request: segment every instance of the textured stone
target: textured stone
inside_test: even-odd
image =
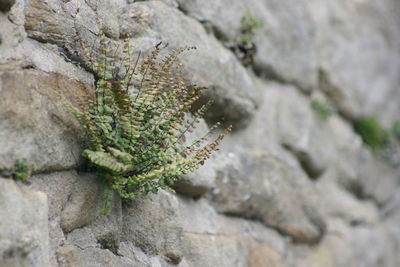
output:
[[[119,31],[118,16],[121,10],[127,3],[122,0],[110,1],[106,0],[96,1],[82,1],[84,0],[70,1],[44,0],[42,1],[29,1],[24,11],[26,19],[25,26],[29,36],[34,39],[46,42],[56,43],[60,46],[67,44],[73,44],[76,36],[76,31],[88,35],[98,34],[101,29],[108,37],[116,39],[119,37]]]
[[[400,107],[397,100],[400,96],[399,84],[400,78],[398,74],[400,69],[399,58],[400,39],[398,33],[398,28],[400,24],[398,17],[399,6],[397,1],[387,0],[378,2],[372,1],[322,1],[307,1],[316,27],[316,48],[319,60],[320,76],[320,88],[339,106],[342,113],[349,117],[353,118],[363,114],[379,114],[382,120],[387,123],[397,118],[400,111]]]
[[[82,139],[82,132],[78,123],[60,101],[60,93],[75,103],[81,101],[87,87],[83,84],[54,74],[49,74],[34,70],[25,70],[21,71],[0,72],[0,92],[3,97],[0,100],[0,147],[0,169],[11,169],[15,161],[24,159],[30,164],[34,164],[34,171],[53,171],[66,169],[79,165]]]
[[[197,46],[197,50],[183,55],[182,60],[185,72],[190,80],[198,85],[210,87],[205,94],[206,98],[212,98],[214,102],[207,115],[209,119],[218,120],[222,118],[229,122],[236,122],[241,121],[245,123],[251,116],[256,106],[257,91],[249,75],[237,59],[214,38],[206,33],[201,24],[192,19],[185,16],[177,10],[157,1],[134,3],[128,6],[120,18],[121,30],[121,36],[132,36],[136,49],[145,51],[161,41],[169,43],[170,49],[185,46]]]
[[[105,215],[101,206],[102,204],[102,196],[103,192],[99,192],[99,195],[89,211],[87,212],[93,217],[82,216],[87,221],[77,220],[73,223],[85,223],[84,227],[76,228],[66,235],[66,239],[64,243],[73,245],[83,249],[88,248],[99,248],[111,250],[114,254],[117,254],[119,248],[119,244],[121,240],[121,235],[123,223],[122,218],[122,210],[120,198],[115,193],[111,201],[110,214]],[[94,182],[92,186],[97,187]],[[86,192],[90,195],[90,191]]]
[[[54,72],[70,78],[82,81],[86,83],[93,83],[92,76],[75,65],[70,63],[70,60],[65,60],[65,54],[63,58],[59,51],[65,51],[55,45],[49,44],[54,42],[41,42],[28,38],[24,26],[25,21],[24,6],[23,1],[19,1],[7,17],[0,14],[0,31],[2,35],[2,43],[0,47],[0,71],[6,71],[17,70],[21,68],[28,69],[36,69],[48,72]],[[31,2],[40,2],[38,1],[28,1]],[[72,35],[70,40],[73,40]]]
[[[63,171],[49,174],[40,174],[36,175],[29,179],[30,183],[30,187],[34,189],[42,192],[47,195],[49,209],[48,216],[50,221],[61,215],[61,212],[67,202],[70,195],[78,178],[78,174],[74,171]]]
[[[257,51],[255,58],[255,67],[269,78],[273,77],[279,80],[296,84],[305,91],[309,91],[317,86],[317,66],[314,39],[314,26],[306,6],[306,1],[286,0],[262,1],[252,0],[248,1],[234,0],[217,1],[207,0],[179,0],[180,7],[189,15],[203,22],[209,22],[213,26],[216,33],[222,39],[227,39],[231,41],[240,39],[241,23],[241,19],[248,11],[256,19],[262,23],[262,27],[257,32],[254,40],[256,45]]]
[[[100,29],[109,37],[115,39],[119,39],[119,24],[118,17],[122,10],[126,5],[126,0],[118,0],[114,1],[104,0],[91,0],[87,1],[82,1],[83,3],[87,3],[90,8],[95,12],[97,22],[100,23]],[[82,3],[79,5],[82,6]],[[83,25],[87,25],[86,23]],[[85,15],[81,14],[83,16]]]
[[[48,237],[47,214],[48,210],[47,201],[45,194],[29,189],[17,185],[14,181],[0,178],[0,266],[49,266],[49,242]]]
[[[329,130],[332,134],[332,139],[337,150],[337,153],[334,160],[335,164],[332,165],[337,174],[337,183],[360,197],[365,197],[374,199],[381,206],[391,199],[398,189],[400,184],[400,174],[394,169],[387,164],[376,159],[372,153],[362,145],[361,138],[355,134],[351,127],[338,117],[334,117],[329,120]]]
[[[202,166],[197,170],[189,174],[183,176],[181,180],[174,184],[173,188],[179,193],[195,197],[201,196],[205,194],[215,187],[216,171],[213,162],[212,163],[213,158],[211,158]]]
[[[184,232],[211,235],[215,235],[234,236],[238,238],[250,240],[255,240],[261,243],[267,244],[282,255],[285,253],[285,241],[275,230],[266,227],[259,222],[245,219],[238,217],[227,216],[217,213],[215,209],[204,199],[198,200],[194,200],[180,197],[179,200],[179,209],[182,228]]]
[[[263,244],[255,246],[252,250],[251,250],[249,258],[249,262],[248,266],[251,267],[260,267],[264,266],[275,267],[281,267],[286,266],[282,261],[280,256],[273,250],[267,245]]]
[[[98,248],[91,248],[83,249],[70,245],[61,247],[57,252],[59,267],[90,267],[113,266],[119,266],[123,267],[140,266],[140,262],[138,262],[126,257],[121,257],[113,254],[111,251]]]
[[[281,143],[291,151],[299,160],[305,171],[312,177],[316,177],[324,171],[332,160],[336,152],[327,127],[324,121],[320,120],[317,114],[313,114],[310,102],[292,87],[284,87],[282,86],[278,89],[281,93],[277,121]]]
[[[366,1],[354,0],[271,0],[227,1],[169,0],[142,2],[130,0],[70,0],[18,0],[7,13],[0,12],[0,169],[11,169],[15,161],[23,159],[36,165],[33,176],[17,188],[12,180],[0,179],[0,266],[155,266],[159,267],[230,266],[367,266],[400,267],[398,253],[400,246],[399,172],[382,162],[363,146],[361,139],[354,132],[350,120],[362,114],[377,114],[387,126],[399,113],[399,4],[397,0]],[[203,168],[182,180],[184,187],[177,186],[177,196],[164,191],[123,203],[115,193],[110,217],[101,214],[102,182],[94,176],[73,171],[81,162],[83,132],[74,118],[62,105],[58,92],[78,107],[93,81],[90,65],[79,44],[77,33],[95,57],[99,54],[97,39],[101,29],[116,47],[129,34],[135,49],[144,55],[159,41],[168,42],[171,49],[187,45],[197,45],[199,50],[181,56],[183,68],[190,81],[211,87],[204,98],[215,98],[216,104],[207,115],[207,120],[224,120],[225,124],[234,123],[235,130],[224,139],[221,149]],[[258,50],[252,66],[246,70],[224,44],[240,39],[240,19],[248,11],[263,24],[254,39]],[[339,112],[325,121],[319,119],[309,107],[314,94],[323,99],[328,99],[339,107]],[[194,134],[202,134],[208,129],[203,121]],[[270,78],[282,83],[269,82]]]
[[[175,263],[180,262],[182,257],[182,226],[181,228],[178,207],[178,201],[176,197],[165,191],[161,191],[157,194],[151,194],[147,196],[138,197],[130,202],[124,207],[123,226],[121,241],[128,241],[139,247],[145,252],[149,254],[160,254],[168,258]]]
[[[64,232],[70,232],[76,228],[80,228],[91,223],[95,219],[97,204],[99,197],[100,189],[100,185],[97,181],[98,178],[96,176],[87,174],[79,178],[73,189],[68,201],[62,211],[61,218],[61,226]]]
[[[240,242],[240,240],[235,240],[234,238],[221,236],[213,236],[194,234],[184,233],[184,253],[189,263],[194,266],[197,265],[207,267],[219,266],[223,267],[234,266],[247,266],[246,257],[247,259],[246,251],[247,249],[244,243]]]
[[[44,42],[49,42],[61,44],[62,40],[67,36],[73,37],[75,34],[74,21],[72,16],[72,11],[68,15],[59,1],[49,0],[44,1],[28,1],[27,4],[28,4],[24,10],[25,16],[25,28],[28,32],[28,36],[34,39]],[[92,17],[94,20],[94,15],[92,11]]]
[[[400,188],[400,174],[398,171],[391,168],[386,164],[376,160],[367,152],[361,154],[358,160],[358,166],[357,170],[360,177],[360,182],[362,186],[363,190],[363,196],[373,198],[378,204],[382,205],[388,202]]]
[[[372,225],[378,222],[379,218],[378,209],[374,202],[366,200],[362,201],[337,184],[337,174],[332,169],[325,173],[324,175],[316,184],[319,196],[319,203],[321,214],[326,218],[328,217],[339,218],[351,225],[357,225],[361,224],[366,225]]]
[[[60,225],[59,218],[53,220],[49,220],[49,225],[48,223],[49,231],[49,239],[50,249],[49,256],[50,266],[57,266],[57,257],[56,252],[58,248],[65,244],[65,236],[62,230]]]
[[[145,254],[140,248],[134,246],[129,242],[121,242],[119,247],[118,254],[118,255],[126,257],[132,260],[138,264],[134,266],[158,267],[161,266],[171,267],[170,266],[188,267],[184,261],[185,260],[181,261],[178,265],[172,263],[166,258],[162,256],[154,256]]]
[[[247,220],[241,218],[221,215],[216,212],[205,199],[197,201],[180,197],[179,205],[179,209],[184,238],[184,243],[185,251],[182,263],[187,263],[191,266],[201,265],[202,266],[234,266],[246,266],[247,262],[253,266],[263,266],[262,264],[258,265],[260,261],[269,263],[273,266],[281,266],[280,264],[284,262],[283,257],[287,253],[285,241],[280,235],[273,230],[265,227],[258,222]],[[227,249],[217,248],[226,244]],[[231,253],[235,253],[235,256],[230,256]]]
[[[389,243],[386,235],[382,229],[378,227],[367,227],[363,226],[355,227],[350,227],[339,220],[333,220],[329,222],[327,234],[319,246],[312,250],[308,248],[295,248],[296,259],[293,266],[326,266],[330,267],[339,266],[364,266],[368,267],[381,266],[394,266],[392,259],[398,257],[392,254],[388,247]]]
[[[327,122],[332,139],[337,151],[337,155],[334,160],[334,164],[330,165],[337,171],[337,183],[342,187],[358,195],[361,194],[362,188],[361,181],[361,177],[358,175],[357,168],[354,167],[356,163],[348,159],[356,159],[358,154],[362,151],[362,139],[355,133],[350,125],[338,116],[332,116]]]
[[[276,156],[258,152],[247,152],[233,151],[229,160],[224,160],[225,166],[221,164],[218,170],[217,187],[213,192],[212,199],[218,211],[228,214],[248,218],[260,220],[267,225],[278,229],[298,242],[312,243],[316,242],[322,237],[324,229],[324,223],[317,210],[310,206],[312,193],[314,188],[302,171],[288,166]]]

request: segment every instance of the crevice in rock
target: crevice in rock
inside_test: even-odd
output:
[[[334,104],[338,111],[338,114],[347,121],[352,124],[355,119],[353,114],[348,110],[345,109],[341,103],[343,103],[345,98],[339,89],[338,86],[334,85],[334,84],[326,71],[319,67],[318,72],[318,87],[330,101],[330,102]]]
[[[256,216],[248,216],[240,214],[233,212],[228,212],[218,212],[219,214],[224,216],[233,218],[246,220],[254,222],[257,222],[261,224],[265,227],[269,229],[273,230],[279,234],[281,236],[285,238],[288,238],[292,240],[292,237],[278,228],[272,225],[267,224],[261,220],[261,219]]]
[[[115,241],[117,240],[113,240],[107,236],[106,236],[99,238],[97,241],[97,243],[101,249],[106,249],[110,251],[115,255],[118,256],[122,256],[118,253],[119,247],[118,242]]]
[[[310,155],[303,151],[300,151],[287,144],[282,144],[283,148],[295,157],[299,163],[303,170],[311,180],[316,180],[323,174],[324,170],[320,169],[315,166],[314,165],[311,158],[310,159]]]
[[[82,170],[77,166],[73,165],[73,166],[62,168],[51,168],[51,167],[32,171],[32,175],[41,175],[55,173],[57,172],[70,171],[74,170],[78,172],[79,173],[78,169],[79,170]]]
[[[166,261],[171,263],[175,265],[177,265],[182,261],[182,257],[181,255],[177,255],[173,253],[167,253],[166,255],[165,253],[165,257],[168,259]]]
[[[184,15],[189,16],[188,13],[188,11],[183,8],[179,2],[177,2],[178,6],[177,5],[177,9],[183,13]]]
[[[298,88],[300,93],[308,97],[309,97],[312,91],[313,90],[306,90],[310,88],[304,88],[299,84],[297,82],[288,80],[283,77],[275,70],[270,66],[262,66],[255,64],[253,64],[250,68],[256,76],[266,81],[273,81],[283,85],[290,85],[295,87]]]
[[[400,193],[393,195],[389,201],[383,206],[379,212],[379,217],[384,220],[384,219],[389,218],[396,212],[396,210],[400,209]]]
[[[37,66],[36,65],[32,63],[29,63],[25,65],[22,65],[22,69],[24,70],[33,69],[37,70]]]
[[[89,73],[94,75],[96,76],[97,75],[90,65],[78,54],[77,50],[73,51],[71,51],[64,46],[61,46],[57,45],[58,49],[58,51],[62,57],[63,57],[66,62],[73,64],[80,67]]]

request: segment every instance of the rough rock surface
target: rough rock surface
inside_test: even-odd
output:
[[[375,266],[400,267],[398,254],[400,246],[400,171],[363,145],[361,138],[353,130],[352,121],[362,115],[377,115],[387,127],[400,116],[400,3],[396,0],[369,1],[351,0],[290,0],[250,1],[178,0],[146,1],[122,0],[26,0],[0,1],[0,266],[74,266],[224,267]],[[63,101],[68,101],[79,108],[85,95],[93,90],[94,77],[89,58],[84,53],[79,39],[91,50],[93,58],[99,54],[96,41],[101,30],[116,47],[128,37],[136,50],[144,54],[161,40],[172,49],[187,45],[197,46],[197,50],[182,55],[183,70],[191,82],[210,87],[201,102],[211,98],[216,102],[194,133],[186,136],[187,143],[204,134],[215,120],[234,125],[235,130],[224,139],[221,150],[199,170],[185,177],[175,185],[176,194],[162,190],[130,201],[122,201],[115,193],[111,198],[110,216],[103,215],[102,208],[103,183],[94,174],[81,172],[81,153],[86,141],[77,122],[64,106]],[[248,12],[263,23],[253,40],[257,50],[252,64],[245,67],[227,46],[241,38],[241,19]],[[32,177],[23,182],[11,180],[13,166],[18,159],[34,165]],[[337,111],[324,121],[312,107],[311,102],[316,98],[331,102]]]
[[[306,5],[306,1],[287,0],[261,1],[256,0],[244,1],[238,0],[212,1],[190,0],[192,1],[178,0],[179,4],[184,12],[200,21],[211,23],[216,32],[221,39],[226,39],[233,41],[240,39],[241,26],[241,17],[245,16],[248,11],[254,18],[260,21],[262,25],[261,29],[257,33],[254,41],[256,45],[258,52],[255,57],[255,67],[260,71],[269,76],[274,76],[279,80],[296,84],[305,91],[309,91],[316,87],[317,79],[317,72],[315,43],[313,39],[313,35],[315,30],[315,25],[311,23],[311,18]]]
[[[259,220],[260,220],[268,226],[276,228],[287,235],[293,238],[294,242],[315,243],[322,237],[324,229],[324,223],[317,210],[312,206],[312,200],[309,196],[315,195],[313,186],[301,170],[293,168],[288,165],[283,163],[281,159],[274,156],[254,151],[246,153],[240,151],[229,152],[229,161],[220,164],[217,180],[218,184],[212,195],[212,199],[215,203],[218,211],[232,215]]]
[[[0,179],[0,266],[48,266],[49,262],[49,239],[47,223],[47,215],[48,209],[46,195],[36,191],[19,187],[13,180]]]

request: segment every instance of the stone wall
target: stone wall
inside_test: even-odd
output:
[[[136,2],[132,0],[0,0],[0,168],[4,177],[0,177],[0,266],[177,266],[181,267],[282,266],[394,266],[400,266],[400,168],[388,164],[366,148],[352,127],[352,121],[363,115],[375,114],[387,127],[400,116],[400,3],[396,0],[173,0]],[[74,103],[82,102],[86,90],[93,88],[94,79],[87,66],[76,32],[85,43],[92,44],[102,30],[116,45],[129,36],[137,51],[146,52],[160,41],[168,42],[171,48],[194,44],[199,48],[181,59],[190,81],[210,87],[205,96],[216,101],[198,131],[207,131],[207,123],[223,118],[236,128],[224,141],[222,150],[201,168],[176,185],[177,195],[164,191],[124,203],[115,194],[110,216],[103,215],[100,208],[102,188],[100,180],[92,174],[82,172],[81,152],[85,145],[85,138],[78,124],[60,101],[60,95]],[[248,11],[263,23],[253,40],[257,49],[252,66],[245,67],[226,44],[239,39],[241,29],[240,18]],[[20,158],[34,165],[33,175],[26,183],[16,182],[5,175]],[[339,110],[325,121],[312,110],[310,103],[315,98],[331,101]]]

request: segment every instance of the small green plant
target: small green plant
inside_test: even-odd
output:
[[[241,39],[243,44],[246,45],[250,45],[253,41],[254,34],[260,29],[262,25],[260,20],[256,19],[248,10],[245,15],[240,19],[241,25],[242,37]]]
[[[15,162],[14,168],[11,173],[13,178],[16,180],[22,181],[27,179],[31,174],[33,167],[33,165],[30,165],[25,162],[26,161],[19,160]]]
[[[313,110],[321,119],[326,120],[334,113],[334,110],[331,104],[327,102],[322,102],[316,99],[313,99],[311,102],[311,106]]]
[[[375,150],[383,149],[387,142],[389,137],[389,133],[385,130],[376,117],[372,116],[367,116],[357,120],[354,124],[354,129],[361,137],[364,143],[368,146]]]
[[[250,12],[246,12],[244,16],[241,19],[241,32],[239,38],[236,39],[234,43],[229,45],[230,48],[242,62],[245,65],[250,65],[254,62],[253,58],[256,52],[256,46],[253,40],[256,32],[260,29],[262,25],[260,21],[253,16]]]
[[[400,120],[396,120],[398,121],[395,121],[392,127],[392,133],[395,138],[400,142]]]
[[[83,151],[83,155],[95,169],[98,174],[109,187],[105,190],[104,203],[105,210],[109,209],[107,202],[112,198],[109,189],[116,190],[122,199],[129,199],[151,192],[155,193],[160,189],[167,189],[184,174],[191,172],[200,167],[210,156],[212,152],[218,150],[218,146],[222,139],[231,129],[230,127],[209,141],[219,124],[214,125],[206,135],[188,146],[183,146],[183,141],[187,133],[192,131],[205,112],[210,103],[203,106],[190,116],[188,115],[194,102],[199,99],[200,92],[205,88],[188,84],[181,71],[178,56],[185,51],[193,50],[195,47],[187,47],[169,52],[164,58],[159,55],[166,46],[159,44],[154,48],[152,52],[139,63],[139,57],[134,57],[129,41],[124,43],[122,60],[118,60],[109,42],[105,36],[100,36],[100,54],[98,60],[92,60],[96,78],[96,86],[94,95],[90,97],[84,111],[67,104],[73,114],[83,127],[90,141],[90,146]],[[124,77],[119,77],[120,68],[124,68]],[[91,56],[83,44],[85,56]]]

